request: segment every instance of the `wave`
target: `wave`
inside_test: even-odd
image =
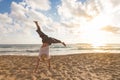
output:
[[[0,48],[12,48],[14,46],[8,45],[1,45]]]
[[[76,48],[76,50],[120,50],[120,48]]]
[[[26,50],[26,52],[39,52],[39,50]]]
[[[50,53],[56,53],[54,54],[61,53],[75,53],[78,52],[78,53],[82,52],[80,53],[85,52],[89,52],[93,51],[94,53],[95,50],[98,51],[96,50],[100,51],[104,51],[102,52],[106,51],[108,51],[112,52],[110,51],[120,52],[120,45],[112,45],[114,46],[111,45],[103,46],[95,48],[89,45],[83,44],[76,44],[78,45],[74,44],[68,44],[67,47],[62,46],[64,45],[58,44],[54,44],[56,45],[51,45],[50,48]],[[11,54],[15,54],[13,53],[17,54],[15,53],[20,54],[24,54],[29,53],[27,54],[38,53],[39,51],[40,45],[38,44],[35,45],[31,44],[33,45],[29,44],[30,45],[26,44],[28,45],[24,44],[25,45],[21,44],[23,45],[19,44],[21,45],[0,45],[0,54],[5,54],[3,53],[8,54],[6,53]]]
[[[20,53],[21,52],[25,52],[23,53],[27,52],[28,53],[33,53],[31,52],[35,53],[33,52],[39,52],[39,50],[9,50],[5,51],[3,50],[1,51],[0,52],[1,53],[7,53],[16,52]]]

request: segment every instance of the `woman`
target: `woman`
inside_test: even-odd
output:
[[[50,37],[49,37],[41,31],[41,30],[40,26],[39,26],[37,21],[34,21],[35,25],[36,23],[37,29],[38,30],[36,30],[40,37],[41,37],[43,45],[42,43],[42,45],[39,52],[39,55],[37,63],[35,70],[35,73],[39,65],[39,61],[40,61],[43,55],[45,55],[47,57],[48,61],[49,68],[50,70],[50,61],[49,50],[49,46],[53,43],[61,43],[65,46],[67,45],[65,43],[60,41],[60,40]]]

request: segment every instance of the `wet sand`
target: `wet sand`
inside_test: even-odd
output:
[[[35,67],[37,59],[37,57],[35,56],[0,56],[0,80],[120,80],[120,54],[110,53],[87,53],[83,54],[78,54],[68,55],[52,56],[51,59],[51,68],[49,71],[47,64],[44,62],[40,62],[40,64],[37,72],[35,73],[33,73],[33,71]]]

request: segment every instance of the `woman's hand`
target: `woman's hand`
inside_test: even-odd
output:
[[[66,48],[66,44],[64,42],[60,42],[65,46]]]

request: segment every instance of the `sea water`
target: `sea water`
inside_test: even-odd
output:
[[[50,55],[60,55],[73,54],[88,53],[120,53],[120,44],[108,44],[101,46],[97,46],[95,47],[89,44],[82,43],[80,44],[67,44],[67,47],[65,47],[61,44],[52,44],[50,47]],[[41,44],[0,44],[0,55],[22,55],[37,56],[39,54],[39,50],[41,46]]]

